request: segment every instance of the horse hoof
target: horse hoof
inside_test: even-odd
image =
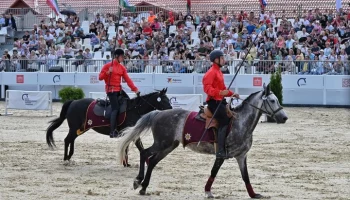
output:
[[[133,187],[135,191],[140,185],[141,181],[140,181],[136,179],[135,181],[134,179]]]
[[[76,165],[76,162],[73,160],[69,160],[69,164],[72,165]]]
[[[146,195],[146,191],[142,189],[139,191],[140,196],[141,195]]]
[[[211,191],[206,191],[205,193],[205,197],[208,198],[214,198],[213,193],[212,195]]]
[[[64,163],[62,163],[66,166],[67,166],[71,163],[70,162],[69,160],[64,160]]]
[[[131,165],[129,164],[123,164],[125,168],[126,167],[131,167]]]
[[[256,195],[252,198],[256,199],[260,199],[265,197],[259,194],[254,194]]]

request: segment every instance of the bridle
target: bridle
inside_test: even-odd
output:
[[[144,98],[140,95],[138,95],[137,98],[140,98],[142,101],[142,103],[139,103],[139,104],[135,106],[130,108],[130,110],[132,109],[136,109],[138,110],[138,114],[141,115],[140,113],[140,109],[139,108],[146,103],[147,104],[154,109],[151,111],[156,110],[158,109],[152,104],[147,100],[153,95],[148,96],[148,98],[146,99]],[[159,109],[163,109],[162,107]],[[159,98],[161,98],[160,95]],[[162,101],[158,102],[159,103]]]
[[[262,103],[260,108],[252,104],[251,104],[243,99],[239,98],[235,98],[238,100],[239,99],[243,101],[242,103],[248,104],[250,106],[258,110],[259,110],[259,112],[263,113],[272,118],[274,118],[274,117],[279,111],[283,109],[282,105],[281,107],[280,105],[279,108],[275,110],[271,113],[267,112],[267,106],[271,109],[269,110],[273,110],[268,100],[267,99],[268,95],[264,95],[260,98],[263,100],[263,103]],[[231,98],[230,103],[230,109],[231,111],[234,109],[231,109],[231,104],[234,98]],[[263,105],[265,110],[262,109]]]

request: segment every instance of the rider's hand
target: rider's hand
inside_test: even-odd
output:
[[[140,96],[140,91],[135,91],[135,94],[138,96]]]
[[[229,90],[222,90],[222,92],[221,90],[219,94],[222,96],[226,96],[229,92]]]
[[[113,67],[110,67],[108,72],[112,72],[113,71]]]
[[[235,93],[231,96],[238,99],[239,99],[239,94]]]

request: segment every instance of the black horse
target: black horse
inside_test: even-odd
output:
[[[46,140],[48,145],[52,148],[55,146],[53,136],[53,131],[56,129],[67,119],[69,128],[69,132],[64,141],[65,142],[64,155],[64,160],[68,165],[74,153],[74,142],[77,137],[90,129],[92,129],[99,133],[109,136],[110,131],[109,120],[111,109],[110,103],[100,99],[96,100],[89,98],[85,98],[78,100],[68,101],[64,103],[59,117],[50,121],[50,125],[47,129]],[[118,131],[122,130],[127,127],[134,126],[141,116],[154,110],[161,110],[172,109],[169,99],[166,95],[167,89],[166,89],[130,99],[124,91],[119,99],[120,103],[118,126]],[[136,145],[139,151],[143,150],[142,140],[138,139]],[[127,156],[125,158],[124,166],[129,166]],[[70,145],[70,150],[68,155],[68,148]],[[90,119],[94,117],[94,122]]]

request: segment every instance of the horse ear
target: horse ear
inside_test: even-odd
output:
[[[266,87],[265,91],[265,95],[269,95],[270,93],[270,82]]]
[[[165,93],[167,93],[167,88],[166,86],[164,94]]]
[[[160,95],[163,95],[165,93],[165,89],[163,87],[163,89],[159,91]]]

